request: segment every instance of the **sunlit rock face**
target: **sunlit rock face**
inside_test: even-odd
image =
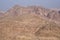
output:
[[[60,15],[60,10],[52,9],[54,10],[50,9],[47,9],[43,7],[37,6],[31,6],[25,7],[17,5],[15,5],[15,6],[11,8],[5,12],[0,12],[1,13],[0,20],[0,40],[60,40],[60,24],[57,24],[57,22],[60,22],[60,17],[59,19]],[[4,17],[1,17],[2,16]],[[51,21],[50,22],[50,20],[51,20]],[[55,23],[55,21],[56,21],[56,22]]]

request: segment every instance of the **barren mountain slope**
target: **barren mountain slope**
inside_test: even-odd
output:
[[[47,21],[41,17],[40,17],[34,14],[25,14],[20,16],[16,16],[16,18],[14,18],[9,16],[4,18],[4,19],[0,20],[0,40],[40,40],[41,39],[41,40],[47,40],[50,39],[50,40],[59,40],[60,37],[60,31],[59,30],[60,30],[60,26],[57,25],[58,25],[52,22]],[[48,37],[54,37],[54,38],[48,38]],[[40,37],[43,37],[43,38],[40,38]],[[46,39],[44,37],[46,37]],[[48,38],[48,39],[47,38]]]
[[[29,14],[27,13],[31,14],[35,14],[42,17],[56,21],[60,22],[60,10],[52,9],[48,9],[43,7],[37,6],[32,6],[24,7],[22,6],[16,5],[14,6],[8,10],[7,9],[6,15],[13,17],[18,16],[25,14]]]
[[[58,25],[53,21],[58,21],[60,23],[60,11],[58,10],[45,9],[45,8],[38,6],[34,6],[24,7],[17,5],[15,5],[15,6],[11,8],[8,10],[7,9],[7,13],[6,11],[4,15],[1,11],[0,14],[1,12],[0,23],[0,40],[60,40],[60,25],[59,27],[60,24]],[[51,21],[50,22],[50,20],[51,20]]]

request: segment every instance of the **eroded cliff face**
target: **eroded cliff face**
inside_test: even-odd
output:
[[[4,12],[6,13],[2,16],[4,17],[0,17],[0,40],[60,40],[60,25],[54,22],[55,21],[60,22],[60,18],[59,20],[60,15],[59,17],[60,13],[59,10],[56,10],[46,9],[42,7],[36,6],[23,7],[18,5],[15,5],[15,6],[8,10],[6,11],[8,12]],[[49,21],[50,20],[52,21]]]

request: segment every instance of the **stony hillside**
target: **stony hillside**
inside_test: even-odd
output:
[[[60,10],[56,9],[48,9],[43,7],[37,6],[30,6],[24,7],[17,5],[14,6],[8,10],[7,11],[6,13],[11,16],[19,16],[25,14],[29,14],[27,13],[31,14],[35,14],[39,16],[41,16],[45,18],[57,21],[60,21],[60,17],[59,19],[60,15]]]
[[[51,11],[52,12],[52,10],[49,9],[46,9],[41,7],[31,6],[30,7],[21,7],[17,5],[10,9],[7,12],[5,12],[5,15],[3,15],[3,17],[0,17],[1,19],[0,19],[0,40],[60,40],[60,26],[54,22],[52,21],[49,21],[50,18],[52,20],[51,18],[51,16],[53,17],[54,14],[56,14],[54,13],[54,14],[53,13],[49,13],[49,15],[52,15],[49,17],[49,16],[45,15],[48,14],[48,12],[50,12]],[[56,12],[56,11],[53,11]],[[56,15],[56,16],[58,16]],[[39,9],[39,10],[38,10]],[[56,13],[57,14],[57,13]],[[53,15],[52,14],[53,14]],[[54,17],[55,18],[55,17]],[[54,20],[55,20],[55,19]]]

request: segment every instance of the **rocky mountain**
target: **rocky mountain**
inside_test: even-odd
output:
[[[29,14],[27,13],[33,14],[37,14],[35,15],[41,16],[45,18],[57,21],[60,21],[60,17],[59,19],[60,15],[60,10],[54,9],[47,9],[43,7],[37,6],[32,6],[24,7],[17,5],[15,5],[15,6],[8,10],[7,11],[6,13],[11,16],[19,16],[23,14]]]
[[[4,12],[2,11],[0,11],[0,16],[1,18],[4,14]]]
[[[60,15],[60,11],[58,10],[54,10],[48,9],[38,6],[32,6],[24,7],[17,5],[15,5],[15,6],[11,8],[8,10],[6,11],[8,12],[4,12],[6,13],[2,16],[4,17],[0,17],[0,40],[60,40],[60,25],[55,22],[55,21],[60,22],[60,18],[59,20]],[[51,20],[51,21],[50,22],[50,20]]]

